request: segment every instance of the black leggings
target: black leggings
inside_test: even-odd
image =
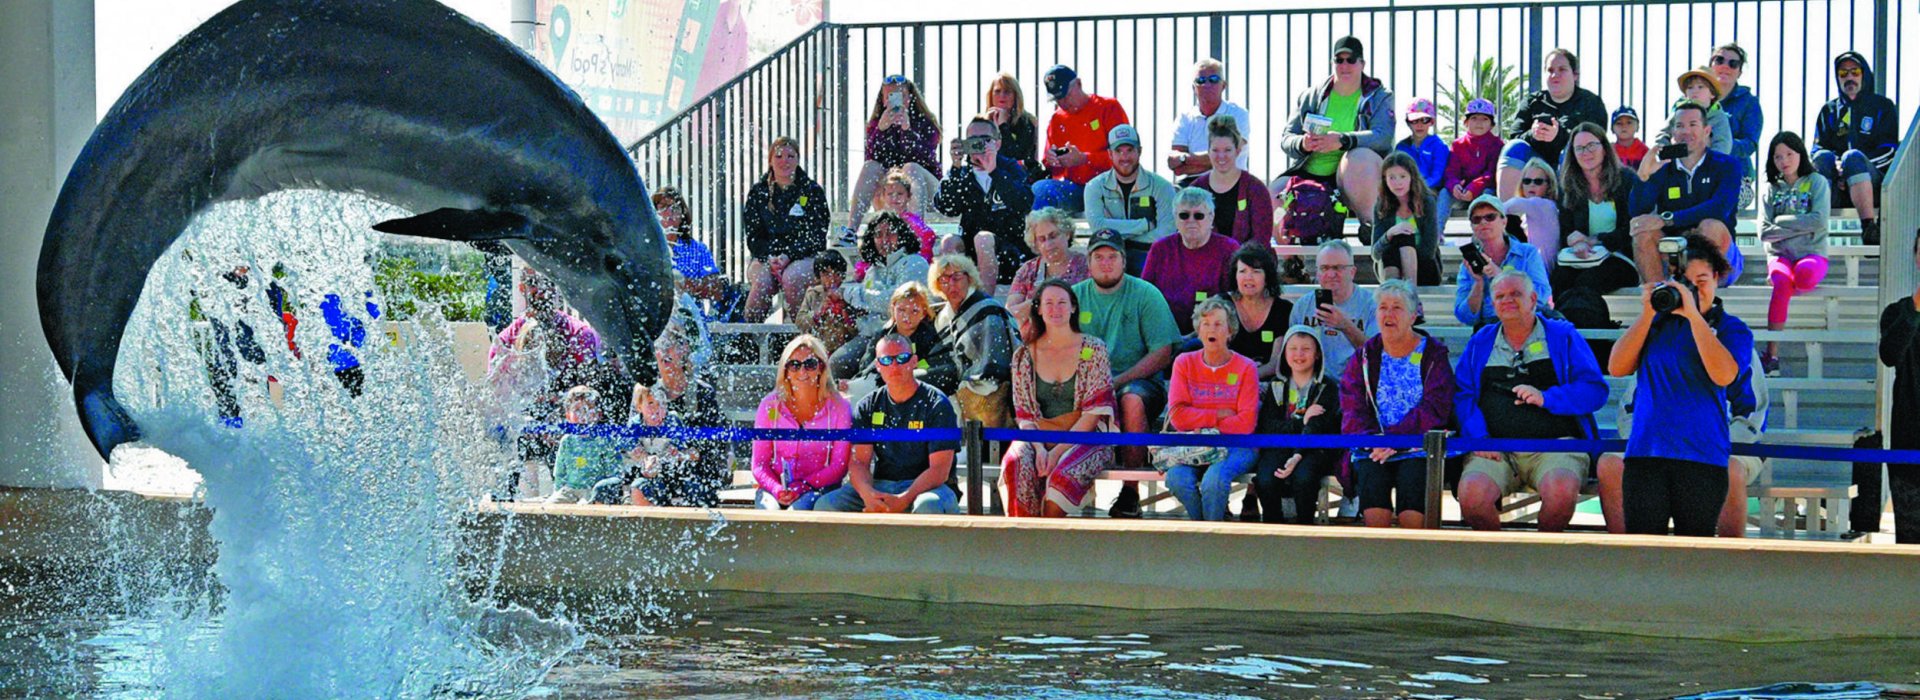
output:
[[[1920,544],[1920,464],[1887,464],[1888,486],[1891,496],[1895,530],[1895,542],[1899,544]],[[1855,523],[1852,529],[1869,532],[1877,530],[1879,523]]]
[[[1361,509],[1392,509],[1397,513],[1411,512],[1424,514],[1427,485],[1427,467],[1425,457],[1394,459],[1383,464],[1367,459],[1353,461],[1354,474]],[[1398,509],[1394,509],[1397,490]]]
[[[1296,451],[1288,449],[1270,448],[1262,450],[1254,471],[1252,483],[1259,500],[1263,522],[1274,523],[1314,524],[1321,484],[1325,477],[1334,473],[1337,465],[1337,456],[1321,450],[1309,450],[1286,480],[1277,478],[1273,475]],[[1289,499],[1295,503],[1295,517],[1291,522],[1285,519],[1282,504]]]
[[[1669,519],[1672,523],[1672,534],[1683,536],[1712,537],[1729,488],[1727,467],[1682,460],[1647,457],[1630,457],[1625,460],[1622,484],[1622,500],[1627,534],[1669,534]]]

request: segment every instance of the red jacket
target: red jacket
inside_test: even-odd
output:
[[[1505,141],[1490,131],[1477,138],[1470,135],[1464,135],[1452,142],[1450,154],[1441,185],[1443,191],[1449,191],[1457,184],[1465,184],[1474,197],[1485,193],[1494,180],[1500,155]],[[1442,212],[1443,217],[1447,216],[1447,212]]]
[[[1077,112],[1071,114],[1060,108],[1056,109],[1049,121],[1047,133],[1047,146],[1049,150],[1072,144],[1088,155],[1089,163],[1049,174],[1055,179],[1065,179],[1084,186],[1094,177],[1111,169],[1112,165],[1108,149],[1108,134],[1113,127],[1130,122],[1127,113],[1117,100],[1096,95],[1088,95],[1088,102]]]

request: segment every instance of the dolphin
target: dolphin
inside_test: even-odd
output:
[[[241,0],[213,17],[173,45],[133,82],[92,133],[63,186],[48,223],[37,271],[37,296],[43,329],[62,372],[71,381],[83,428],[103,458],[141,432],[112,391],[115,364],[125,329],[150,270],[198,212],[217,202],[253,199],[286,188],[357,192],[418,214],[373,226],[388,233],[470,242],[498,241],[549,277],[629,368],[651,367],[650,345],[672,310],[671,266],[663,234],[634,161],[576,94],[531,57],[498,35],[433,0]]]

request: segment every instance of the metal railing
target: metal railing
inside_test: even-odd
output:
[[[1285,168],[1276,144],[1299,92],[1319,84],[1329,72],[1328,52],[1334,39],[1350,33],[1366,42],[1369,72],[1394,91],[1400,109],[1417,96],[1440,100],[1441,88],[1474,81],[1474,65],[1485,59],[1522,77],[1523,92],[1538,88],[1543,54],[1562,46],[1582,57],[1580,83],[1612,107],[1627,103],[1640,111],[1646,138],[1666,120],[1666,108],[1680,93],[1672,78],[1705,60],[1715,45],[1734,40],[1751,56],[1741,82],[1758,94],[1765,119],[1760,144],[1784,128],[1808,134],[1818,107],[1837,93],[1830,70],[1831,55],[1851,48],[1873,58],[1883,91],[1899,103],[1907,74],[1904,46],[1920,37],[1920,26],[1911,20],[1920,0],[1729,0],[1709,2],[1604,0],[1572,3],[1437,4],[1008,20],[850,25],[821,24],[638,141],[631,149],[649,186],[675,185],[690,197],[697,235],[710,244],[730,274],[746,267],[739,208],[748,186],[765,171],[765,145],[777,135],[799,138],[803,167],[826,189],[837,213],[847,208],[851,174],[862,157],[867,110],[885,75],[905,74],[919,84],[948,138],[982,107],[987,80],[1004,70],[1018,77],[1026,93],[1026,108],[1044,124],[1053,110],[1040,88],[1040,73],[1057,62],[1075,66],[1090,92],[1119,99],[1140,131],[1146,167],[1162,169],[1178,113],[1189,108],[1191,67],[1200,57],[1217,57],[1227,65],[1228,99],[1250,109],[1251,172],[1268,178]],[[1495,95],[1504,113],[1515,106]],[[1453,130],[1444,116],[1439,131]]]

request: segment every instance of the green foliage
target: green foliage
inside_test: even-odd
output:
[[[1438,109],[1444,138],[1451,140],[1465,133],[1464,122],[1467,104],[1474,99],[1483,98],[1493,102],[1498,113],[1494,123],[1496,132],[1519,107],[1526,95],[1529,75],[1513,67],[1497,65],[1490,57],[1472,65],[1471,76],[1455,68],[1456,82],[1451,88],[1443,86],[1439,89]]]
[[[455,258],[448,273],[421,271],[418,260],[402,256],[382,256],[376,259],[375,280],[393,320],[409,319],[423,308],[437,306],[447,321],[480,321],[483,315],[485,280],[477,261]]]

